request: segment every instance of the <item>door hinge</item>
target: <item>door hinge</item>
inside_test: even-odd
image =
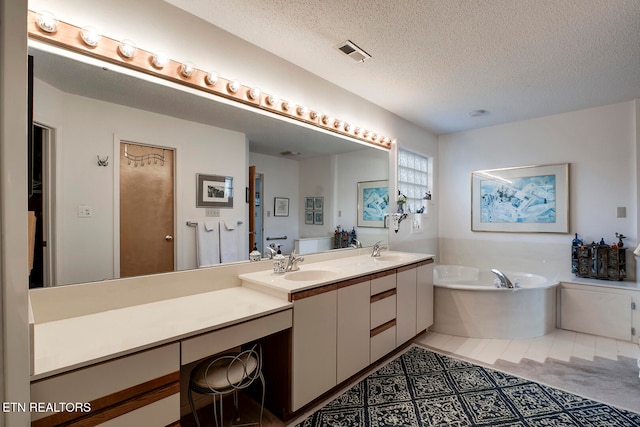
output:
[[[634,302],[631,303],[631,308],[632,310],[636,310],[636,303]]]

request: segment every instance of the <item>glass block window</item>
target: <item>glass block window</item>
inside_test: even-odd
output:
[[[428,158],[403,149],[398,146],[398,159],[397,163],[398,177],[398,188],[399,192],[407,197],[407,201],[405,205],[405,212],[415,212],[422,207],[422,200],[427,192],[429,192],[428,183],[428,172],[429,162]]]

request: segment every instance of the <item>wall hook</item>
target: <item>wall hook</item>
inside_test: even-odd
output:
[[[104,167],[108,166],[108,161],[109,157],[108,156],[104,159],[101,159],[99,155],[97,157],[98,160],[97,161],[98,166],[102,166]]]

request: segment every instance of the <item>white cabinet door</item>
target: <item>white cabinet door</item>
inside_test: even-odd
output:
[[[341,382],[355,374],[369,365],[370,331],[369,311],[370,307],[370,281],[366,280],[356,284],[352,284],[338,288],[337,359],[337,383]]]
[[[293,314],[292,371],[292,410],[296,411],[336,385],[337,301],[337,289],[294,301]]]
[[[560,327],[564,329],[623,340],[631,341],[632,312],[631,307],[632,299],[630,295],[605,292],[574,289],[567,289],[563,287],[560,294]]]
[[[433,262],[429,262],[428,264],[421,262],[417,269],[417,296],[416,300],[417,304],[417,320],[416,331],[419,333],[427,329],[433,324],[434,302],[433,294],[434,290],[433,283]]]
[[[417,269],[415,266],[408,269],[399,268],[397,274],[397,299],[396,330],[396,346],[400,346],[416,336],[416,315],[417,305],[416,301],[417,279]]]

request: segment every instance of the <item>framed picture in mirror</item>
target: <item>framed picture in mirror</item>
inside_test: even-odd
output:
[[[314,212],[312,211],[305,211],[305,224],[309,225],[313,225],[314,223]]]
[[[196,174],[197,179],[196,190],[196,208],[207,208],[211,207],[222,208],[233,208],[233,178],[225,176],[200,174]]]
[[[314,211],[313,213],[314,217],[313,221],[314,225],[323,225],[323,220],[324,216],[323,215],[323,211]]]
[[[284,217],[289,216],[289,198],[275,197],[274,200],[274,216],[280,217]]]
[[[314,208],[314,198],[312,197],[305,197],[305,210],[313,210]]]
[[[385,216],[389,211],[389,192],[387,179],[377,181],[366,181],[357,183],[357,227],[366,227],[385,228]]]

